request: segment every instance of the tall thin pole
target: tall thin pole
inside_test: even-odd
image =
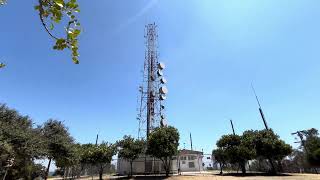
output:
[[[98,144],[99,132],[96,137],[96,141],[95,145],[97,146]]]
[[[230,118],[231,128],[232,126],[233,135],[235,135],[235,132],[232,120]]]
[[[190,133],[190,138],[191,150],[193,150],[192,138],[191,131]]]
[[[268,131],[269,128],[266,121],[265,117],[260,104],[258,97],[254,88],[252,84],[251,85],[252,89],[254,93],[256,99],[259,107],[259,111],[264,124],[266,130],[267,129]]]

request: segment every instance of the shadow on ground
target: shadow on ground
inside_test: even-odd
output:
[[[146,180],[162,180],[167,179],[171,176],[168,177],[164,176],[135,176],[131,177],[119,177],[115,179],[124,179],[122,180],[131,179]]]
[[[258,176],[293,176],[289,174],[278,174],[262,173],[247,173],[244,175],[241,173],[223,173],[225,174],[220,175],[222,174],[216,174],[214,175],[221,176],[228,176],[243,177]]]

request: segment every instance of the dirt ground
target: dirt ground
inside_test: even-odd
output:
[[[262,174],[247,174],[249,175],[243,177],[238,174],[224,174],[223,176],[217,175],[219,173],[215,172],[203,172],[201,173],[185,173],[182,175],[174,175],[169,177],[157,176],[138,176],[131,178],[115,176],[104,176],[104,179],[122,179],[126,180],[128,179],[135,180],[133,179],[142,180],[160,180],[164,179],[173,180],[239,180],[266,180],[264,179],[271,180],[320,180],[320,174],[288,174],[290,173],[280,175],[278,176],[269,176]],[[91,176],[86,178],[80,178],[83,180],[92,180]],[[57,180],[60,178],[50,178],[50,180]],[[96,180],[99,178],[97,176],[92,179]]]
[[[248,176],[244,177],[234,176],[229,176],[209,175],[198,175],[190,176],[192,175],[178,176],[174,176],[169,178],[169,179],[176,180],[190,180],[192,179],[197,180],[195,179],[204,180],[233,180],[237,179],[244,180],[262,180],[266,179],[271,180],[320,180],[320,175],[300,174],[289,174],[286,176]]]
[[[256,175],[241,176],[234,174],[225,174],[222,176],[216,174],[218,173],[214,173],[210,172],[211,173],[191,173],[180,175],[174,175],[167,178],[166,177],[158,176],[139,176],[132,178],[122,177],[108,176],[104,178],[107,179],[126,179],[151,180],[155,179],[156,180],[166,179],[171,180],[237,180],[265,180],[263,179],[272,180],[320,180],[320,174],[285,174],[277,176],[267,176],[262,174]],[[90,177],[88,180],[91,179]]]

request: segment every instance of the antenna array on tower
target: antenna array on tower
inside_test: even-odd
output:
[[[138,113],[139,128],[138,135],[139,138],[148,138],[150,133],[155,127],[162,126],[167,126],[166,118],[164,112],[165,110],[164,101],[168,92],[168,90],[165,85],[167,82],[163,75],[163,71],[165,68],[165,64],[158,61],[158,46],[157,41],[158,37],[156,29],[157,27],[155,23],[146,25],[145,30],[146,48],[144,65],[143,70],[143,80],[141,85],[139,86],[140,98]]]

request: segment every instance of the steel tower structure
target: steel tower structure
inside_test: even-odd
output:
[[[165,108],[164,103],[165,98],[168,91],[165,85],[167,80],[163,76],[163,71],[165,67],[164,63],[160,63],[158,60],[159,55],[158,52],[158,35],[156,31],[157,27],[155,23],[146,25],[145,30],[145,35],[146,45],[144,65],[142,75],[143,73],[143,79],[142,83],[139,87],[140,97],[139,101],[138,114],[139,127],[138,136],[140,139],[144,138],[148,139],[150,132],[156,127],[162,125],[166,125],[166,122],[164,112]]]

